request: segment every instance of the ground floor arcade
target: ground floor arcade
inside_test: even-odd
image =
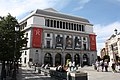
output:
[[[51,66],[56,66],[61,64],[62,65],[66,65],[68,59],[72,61],[72,62],[75,61],[75,65],[83,66],[86,65],[92,65],[95,61],[95,60],[97,57],[96,51],[85,51],[73,50],[69,50],[55,49],[57,50],[53,49],[55,50],[51,49],[28,49],[30,50],[26,50],[26,52],[22,54],[21,59],[21,61],[22,65],[27,66],[28,66],[28,63],[31,62],[34,64],[37,63],[40,65],[45,64],[49,64]]]

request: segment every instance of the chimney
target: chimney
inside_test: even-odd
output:
[[[115,31],[115,35],[117,35],[117,29],[113,30]]]

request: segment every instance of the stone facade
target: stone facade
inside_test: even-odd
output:
[[[76,61],[76,65],[91,65],[94,63],[97,56],[96,45],[96,36],[94,32],[93,31],[93,25],[89,23],[90,22],[86,19],[78,17],[68,15],[59,13],[60,12],[55,12],[57,11],[52,9],[40,10],[38,9],[34,11],[29,15],[20,21],[21,29],[21,31],[25,31],[25,37],[29,38],[28,39],[28,43],[27,41],[26,47],[23,48],[22,53],[21,60],[21,64],[24,66],[28,66],[29,62],[32,62],[33,64],[37,63],[41,65],[44,64],[49,64],[52,66],[56,66],[60,64],[66,64],[67,60],[69,59],[72,61]]]

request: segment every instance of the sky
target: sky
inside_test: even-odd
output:
[[[32,11],[36,9],[54,8],[56,10],[62,13],[63,13],[76,16],[82,17],[87,19],[91,22],[90,23],[94,25],[93,27],[95,34],[96,32],[97,38],[96,36],[97,42],[97,51],[98,55],[100,54],[100,50],[104,47],[106,39],[107,40],[113,33],[114,35],[114,30],[117,29],[119,33],[120,31],[120,0],[0,0],[0,16],[5,16],[9,13],[13,16],[17,18],[19,20],[25,16]]]

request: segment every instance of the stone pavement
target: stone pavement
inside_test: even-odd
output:
[[[50,76],[46,76],[42,73],[40,74],[33,69],[35,68],[29,68],[21,67],[19,70],[19,74],[17,76],[17,80],[54,80],[52,79],[51,78]]]
[[[79,68],[81,72],[82,71],[89,73],[88,74],[88,80],[120,80],[120,73],[119,72],[117,73],[113,73],[110,68],[108,72],[100,72],[102,71],[98,72],[95,70],[94,69],[92,66],[86,66],[82,68]],[[44,76],[44,74],[40,74],[36,72],[35,72],[33,68],[27,68],[21,67],[19,71],[20,71],[18,75],[17,76],[17,80],[55,80],[53,79],[49,76]]]
[[[90,66],[87,67],[80,68],[80,70],[82,70],[88,73],[88,80],[120,80],[120,72],[114,73],[112,71],[110,67],[109,66],[108,72],[102,71],[104,72],[100,71],[98,73],[95,69],[94,71],[94,68]]]

